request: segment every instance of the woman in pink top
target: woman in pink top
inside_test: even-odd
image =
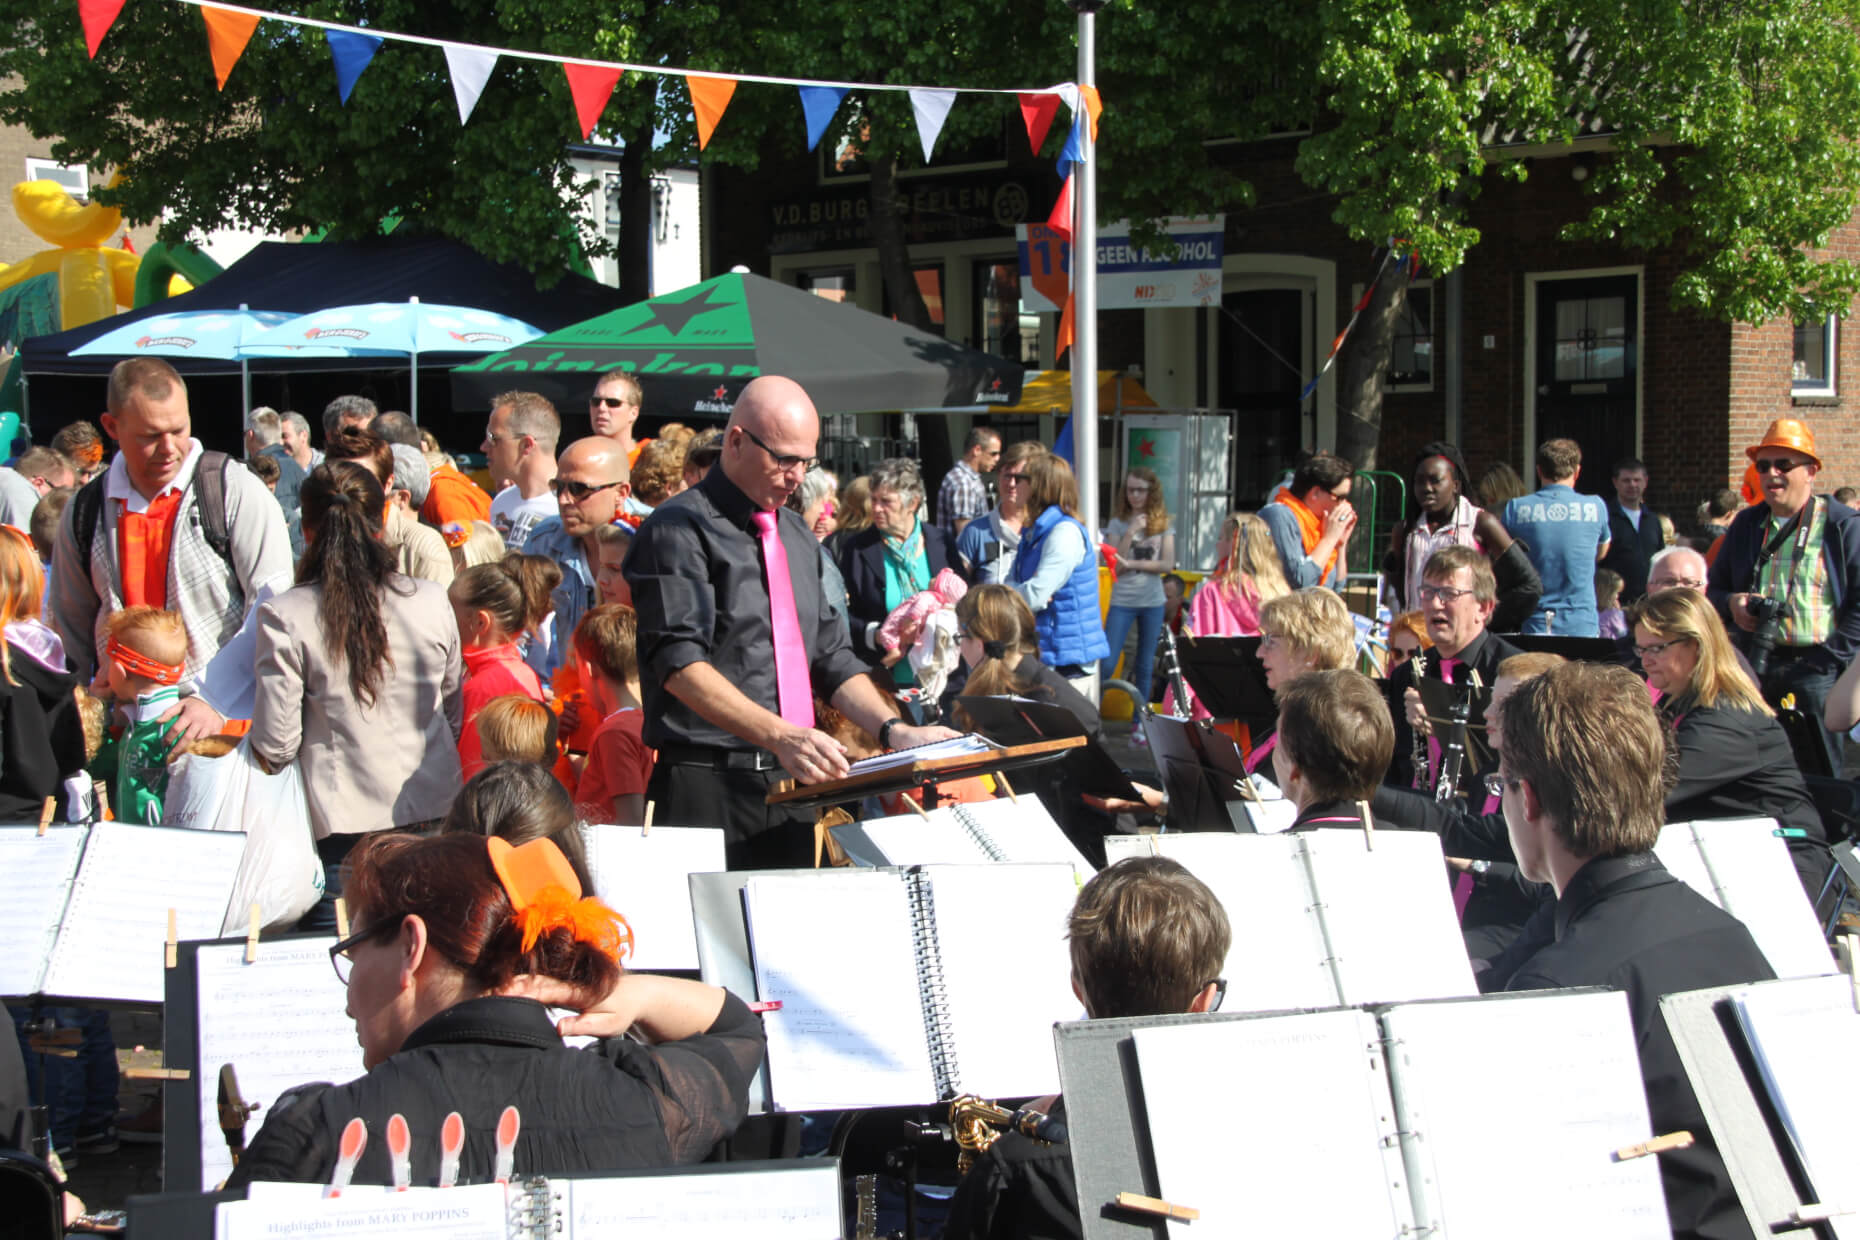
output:
[[[1185,629],[1192,636],[1255,636],[1260,634],[1259,610],[1267,601],[1290,593],[1269,528],[1254,514],[1236,512],[1229,517],[1223,529],[1219,562],[1214,573],[1202,582],[1190,599]],[[1210,714],[1197,702],[1190,700],[1191,718],[1207,718]]]
[[[463,727],[458,745],[464,778],[470,779],[483,764],[476,719],[478,712],[495,697],[516,693],[540,702],[545,699],[537,674],[524,662],[517,641],[539,600],[530,596],[542,587],[536,577],[521,573],[510,560],[474,565],[457,574],[447,593],[458,623],[466,676],[463,688]]]

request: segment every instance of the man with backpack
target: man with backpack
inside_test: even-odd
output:
[[[290,586],[294,566],[282,512],[262,481],[222,453],[206,451],[192,435],[186,387],[172,365],[155,357],[120,362],[111,373],[103,429],[120,448],[107,471],[84,486],[67,507],[55,544],[48,619],[61,636],[72,671],[87,683],[103,660],[108,616],[126,606],[143,605],[179,611],[189,634],[181,703],[170,712],[174,740],[190,740],[220,731],[227,717],[249,717],[253,692],[254,637],[247,623],[255,606]]]

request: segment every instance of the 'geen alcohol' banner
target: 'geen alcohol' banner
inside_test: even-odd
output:
[[[1128,224],[1122,222],[1102,228],[1097,239],[1099,309],[1217,305],[1221,296],[1224,216],[1209,217],[1174,217],[1165,222],[1164,232],[1177,246],[1173,257],[1141,249],[1132,243]],[[1071,245],[1043,222],[1017,225],[1023,310],[1030,312],[1059,311],[1067,284],[1071,260]]]

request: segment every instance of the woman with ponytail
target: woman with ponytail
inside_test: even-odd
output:
[[[384,1134],[391,1116],[404,1116],[412,1135],[412,1183],[430,1188],[440,1174],[440,1137],[452,1112],[464,1124],[458,1183],[490,1182],[501,1115],[508,1105],[520,1113],[513,1168],[516,1177],[649,1168],[697,1162],[740,1125],[765,1043],[760,1021],[735,995],[697,981],[625,971],[632,935],[623,917],[588,894],[558,845],[544,837],[523,844],[461,832],[433,836],[379,835],[355,851],[347,881],[354,933],[329,948],[360,1043],[365,1074],[345,1085],[305,1085],[276,1100],[227,1184],[234,1189],[256,1180],[328,1184],[345,1124],[360,1116],[370,1134],[352,1181],[378,1185],[393,1182]],[[586,1050],[566,1047],[563,1034],[598,1038]],[[556,1025],[545,1003],[580,1012]]]
[[[354,461],[334,461],[314,469],[300,490],[306,546],[294,587],[264,604],[257,613],[257,690],[250,740],[253,754],[270,770],[300,763],[312,827],[328,876],[323,900],[303,919],[303,929],[327,929],[334,925],[333,899],[341,893],[341,862],[367,833],[423,824],[443,817],[461,781],[456,743],[460,726],[462,665],[459,630],[443,586],[396,573],[393,556],[382,541],[386,497],[374,473]]]

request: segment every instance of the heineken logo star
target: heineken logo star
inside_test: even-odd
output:
[[[625,335],[661,326],[671,335],[678,336],[696,317],[737,304],[730,300],[710,301],[711,295],[724,291],[720,289],[704,289],[677,301],[659,300],[643,303],[642,307],[651,315],[650,319],[623,333]]]

